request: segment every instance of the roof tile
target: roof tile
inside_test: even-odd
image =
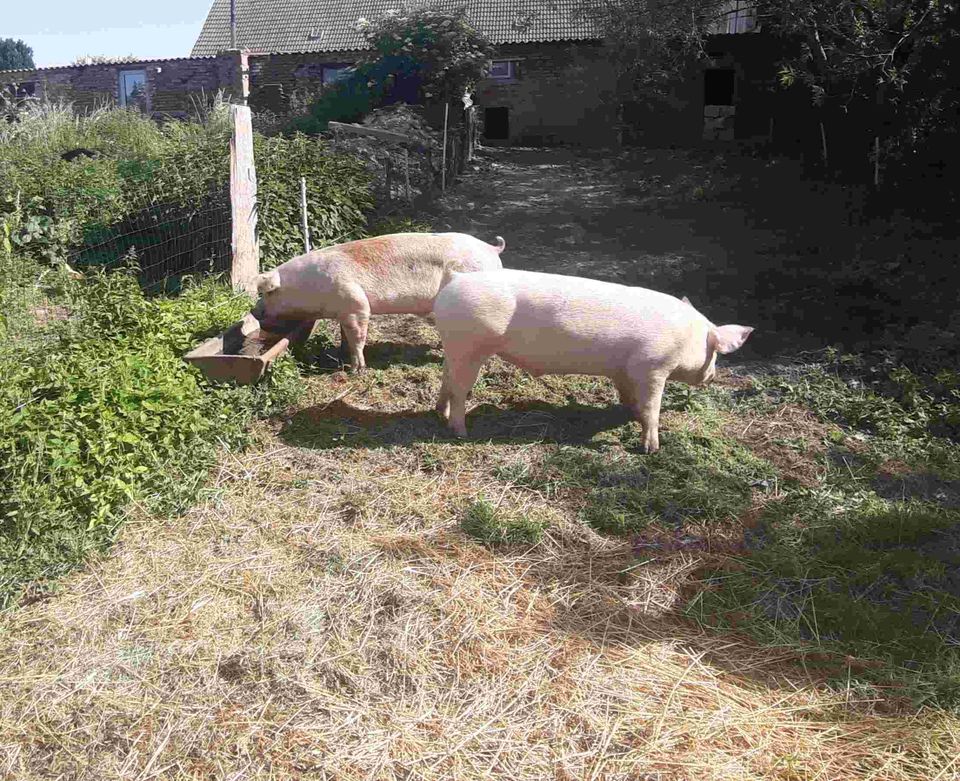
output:
[[[465,8],[470,21],[495,44],[595,39],[600,37],[594,23],[575,14],[582,0],[438,0],[236,0],[237,42],[241,48],[264,52],[353,51],[366,48],[364,39],[355,27],[359,18],[376,19],[390,9],[416,7]],[[211,55],[230,46],[230,0],[214,0],[192,52],[194,56]]]

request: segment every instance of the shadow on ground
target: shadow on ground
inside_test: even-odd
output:
[[[598,433],[623,426],[631,421],[630,412],[621,405],[598,407],[574,403],[560,406],[537,402],[515,404],[506,409],[485,403],[470,409],[467,417],[468,439],[459,440],[449,431],[441,417],[432,410],[384,412],[356,407],[347,400],[339,399],[327,404],[301,409],[284,420],[278,436],[285,442],[293,446],[317,449],[348,447],[363,448],[413,444],[417,442],[438,440],[462,441],[468,444],[495,442],[523,443],[544,442],[587,443]]]

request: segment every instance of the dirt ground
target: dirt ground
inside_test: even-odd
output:
[[[688,296],[712,321],[746,323],[757,328],[745,348],[730,359],[739,362],[838,345],[853,351],[892,347],[955,351],[960,322],[954,313],[959,284],[954,269],[960,246],[956,225],[934,220],[922,223],[895,210],[892,216],[871,217],[869,192],[804,179],[798,163],[784,159],[759,159],[744,154],[662,149],[628,151],[618,154],[535,149],[492,150],[484,150],[460,184],[430,212],[434,228],[470,232],[489,241],[501,234],[508,243],[502,261],[509,267],[591,277]]]

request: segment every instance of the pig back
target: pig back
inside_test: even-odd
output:
[[[498,354],[533,373],[570,373],[616,375],[631,361],[667,362],[689,336],[691,316],[697,313],[676,298],[654,291],[583,278],[503,269],[495,274],[484,273],[459,276],[439,297],[435,311],[440,331],[451,330],[444,320],[463,320],[456,329],[466,336],[472,327],[496,348]]]

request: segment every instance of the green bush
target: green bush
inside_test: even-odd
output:
[[[51,261],[129,230],[140,231],[126,243],[108,244],[108,252],[84,252],[85,265],[113,265],[120,261],[128,244],[142,250],[159,239],[144,232],[138,216],[157,213],[162,221],[180,213],[184,222],[214,198],[221,199],[229,180],[230,117],[226,105],[217,105],[202,122],[171,122],[160,126],[135,112],[115,109],[74,117],[68,108],[45,105],[27,112],[18,122],[0,129],[0,219],[10,226],[12,240],[21,255]],[[265,266],[275,265],[302,251],[299,178],[307,177],[312,242],[320,246],[360,235],[367,211],[372,207],[368,176],[360,162],[349,156],[333,154],[322,142],[301,136],[266,138],[254,135],[259,195],[259,227]],[[100,156],[64,161],[60,154],[78,146],[95,150]],[[166,233],[176,228],[164,225]]]
[[[52,339],[40,348],[0,354],[0,567],[0,608],[17,597],[24,584],[57,577],[111,539],[129,502],[138,500],[161,512],[179,511],[194,499],[219,448],[243,446],[250,419],[292,402],[299,385],[292,361],[279,361],[266,382],[254,387],[213,387],[182,360],[182,354],[201,337],[215,333],[240,317],[252,302],[211,280],[188,288],[177,298],[145,298],[131,273],[99,273],[68,288],[66,302],[73,316],[53,327]]]
[[[307,179],[307,204],[312,246],[319,247],[359,237],[363,230],[367,213],[373,206],[369,185],[369,177],[362,162],[355,157],[331,153],[322,141],[298,134],[290,138],[255,136],[255,147],[258,175],[258,222],[263,267],[270,268],[303,252],[300,200],[300,177]]]

